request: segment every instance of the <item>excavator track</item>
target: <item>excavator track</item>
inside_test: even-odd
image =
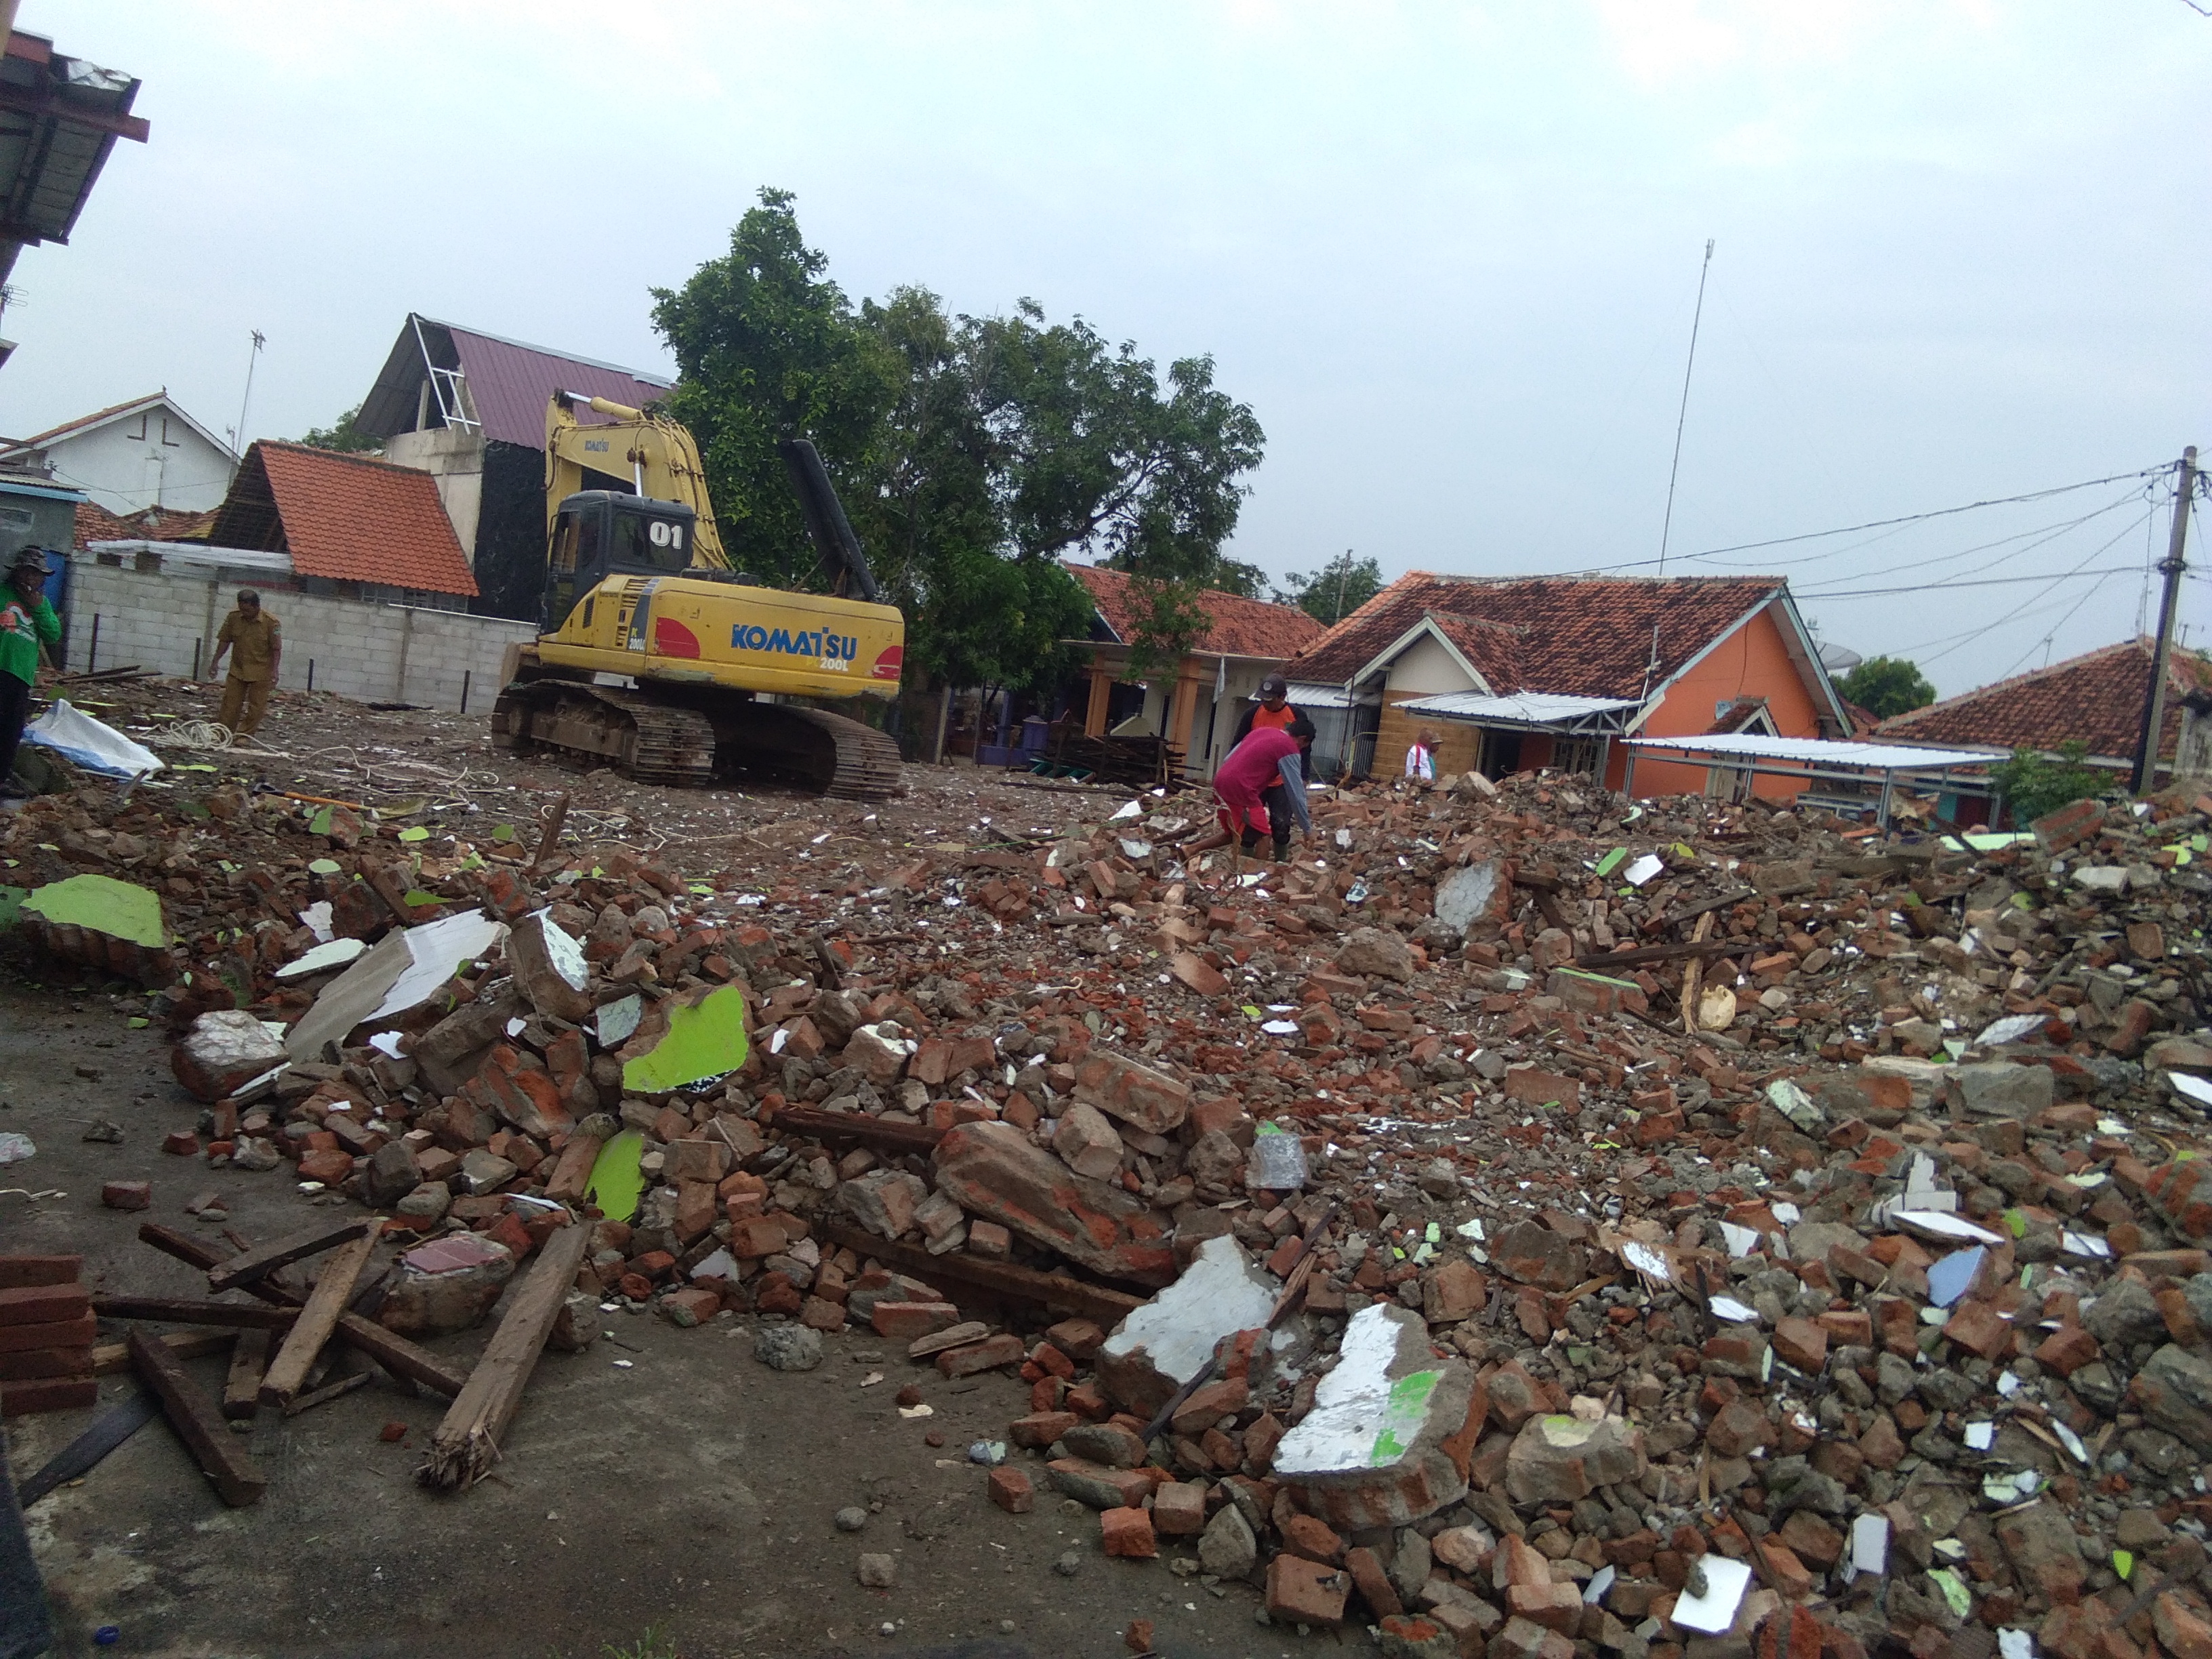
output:
[[[550,749],[589,764],[607,765],[639,781],[679,787],[703,787],[720,775],[740,781],[778,782],[839,799],[887,799],[902,791],[900,754],[895,741],[863,723],[818,709],[728,698],[686,688],[667,691],[611,687],[556,678],[516,681],[503,690],[493,711],[494,740],[514,753]]]
[[[494,708],[494,738],[514,752],[553,749],[588,763],[609,765],[635,781],[678,787],[699,787],[712,782],[717,738],[712,721],[697,710],[665,703],[644,692],[565,680],[544,679],[515,684],[503,690]]]

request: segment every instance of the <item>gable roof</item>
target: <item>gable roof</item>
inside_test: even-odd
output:
[[[289,552],[295,574],[473,597],[479,592],[429,473],[364,457],[264,439],[252,444],[210,532],[216,545]]]
[[[1875,734],[1884,741],[1928,744],[1967,743],[2051,751],[2070,741],[2084,742],[2091,757],[2119,763],[2131,760],[2138,740],[2155,643],[2147,636],[2116,643],[1881,721]],[[2212,659],[2175,645],[2168,654],[2168,697],[2158,748],[2161,760],[2175,755],[2181,720],[2180,698],[2193,694],[2212,695]]]
[[[0,450],[0,459],[10,459],[82,435],[144,411],[161,409],[181,419],[188,428],[226,457],[234,460],[236,453],[196,420],[171,398],[166,389],[100,410],[64,422],[26,439],[9,441]]]
[[[1209,620],[1206,633],[1192,647],[1193,652],[1273,660],[1289,659],[1321,634],[1321,624],[1302,610],[1209,589],[1204,593],[1204,606]],[[1085,587],[1098,614],[1118,641],[1127,641],[1137,633],[1138,619],[1127,573],[1070,562],[1063,566]]]
[[[204,539],[216,517],[216,510],[189,511],[151,507],[126,515],[113,514],[93,501],[82,501],[75,508],[73,546],[81,551],[94,542],[138,540],[172,542]]]
[[[1678,673],[1754,610],[1787,592],[1783,581],[1773,577],[1645,579],[1561,578],[1491,579],[1414,572],[1397,580],[1305,648],[1285,671],[1292,679],[1339,684],[1374,672],[1380,656],[1427,617],[1501,694],[1524,690],[1639,701]],[[1653,656],[1654,623],[1657,624],[1657,666],[1646,673]]]
[[[410,313],[356,420],[358,428],[382,440],[416,428],[420,386],[432,368],[459,374],[465,412],[488,439],[543,450],[546,404],[555,390],[599,397],[641,408],[663,398],[674,384],[665,378],[548,348],[529,344]],[[575,417],[584,424],[598,423],[604,418],[580,408]],[[434,396],[429,406],[434,421],[441,405]]]

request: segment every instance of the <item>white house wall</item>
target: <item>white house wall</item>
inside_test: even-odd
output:
[[[1388,691],[1393,698],[1475,690],[1479,688],[1448,648],[1435,637],[1425,635],[1416,640],[1389,668]]]
[[[156,408],[59,439],[34,453],[52,465],[56,482],[83,491],[96,504],[119,517],[156,507],[181,511],[206,511],[222,504],[234,466],[231,456],[200,436],[183,417]]]
[[[385,458],[394,464],[432,473],[446,514],[472,569],[481,508],[485,446],[482,434],[459,428],[425,429],[398,434],[386,441]]]

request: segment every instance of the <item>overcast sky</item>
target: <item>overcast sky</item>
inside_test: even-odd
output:
[[[907,4],[216,3],[24,0],[17,26],[140,79],[150,143],[118,143],[70,244],[25,252],[4,328],[21,346],[0,375],[0,431],[19,435],[165,385],[210,428],[237,423],[251,328],[264,331],[246,434],[294,437],[360,401],[408,312],[665,373],[647,296],[715,255],[761,185],[795,191],[803,229],[854,298],[920,283],[971,313],[1033,297],[1160,360],[1206,352],[1268,434],[1232,553],[1280,574],[1356,549],[1393,574],[1413,568],[1498,574],[1641,564],[1656,557],[1701,254],[1716,239],[1674,509],[1669,570],[1786,574],[1826,640],[1917,657],[1945,694],[2127,636],[2144,611],[2143,564],[2163,550],[2170,488],[2135,480],[1884,532],[1697,560],[1698,552],[2152,469],[2209,440],[2212,22],[2184,0],[1793,4],[1617,0],[1471,6]],[[2212,643],[2212,585],[2189,580],[2182,614],[2197,643]]]

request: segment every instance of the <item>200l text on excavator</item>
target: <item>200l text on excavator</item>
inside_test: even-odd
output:
[[[900,787],[897,745],[866,724],[823,710],[763,698],[895,697],[902,666],[903,620],[896,607],[881,603],[866,561],[811,443],[787,439],[779,445],[814,544],[835,574],[832,594],[772,590],[732,569],[714,520],[696,443],[679,423],[607,400],[555,392],[546,410],[547,568],[538,640],[511,651],[493,720],[494,741],[516,752],[555,750],[646,782],[696,786],[719,777],[783,782],[848,799],[884,799]],[[635,493],[584,487],[588,471],[631,479]],[[576,404],[606,418],[580,425]]]

